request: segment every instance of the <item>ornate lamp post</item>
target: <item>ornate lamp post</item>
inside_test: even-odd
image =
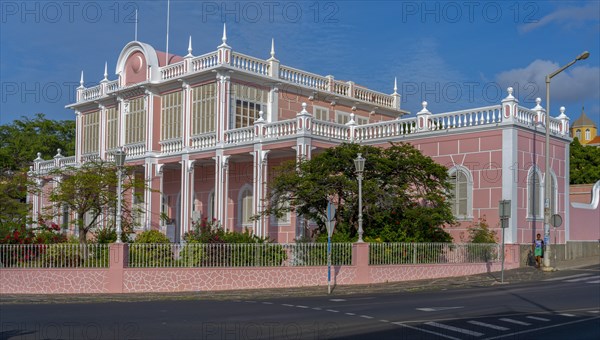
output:
[[[550,154],[550,107],[550,83],[551,79],[578,61],[583,60],[588,58],[590,54],[587,50],[578,56],[572,61],[566,65],[555,71],[545,77],[546,87],[546,104],[545,127],[546,128],[545,135],[545,167],[544,182],[545,186],[544,193],[544,235],[546,246],[543,263],[544,267],[550,268],[550,232],[551,204],[551,189],[550,160],[549,154]]]
[[[358,236],[359,236],[358,241],[359,243],[363,242],[363,225],[362,202],[362,184],[363,174],[365,162],[365,158],[363,158],[361,153],[358,153],[357,158],[354,160],[358,182],[359,194],[359,202],[358,225],[359,223]]]
[[[118,147],[120,148],[114,152],[114,157],[115,163],[117,167],[118,183],[117,192],[117,203],[116,226],[116,230],[117,238],[116,243],[122,243],[121,234],[122,236],[122,222],[121,218],[122,200],[122,170],[125,162],[126,154],[122,147]]]

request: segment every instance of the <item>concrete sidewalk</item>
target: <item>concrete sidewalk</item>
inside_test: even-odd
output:
[[[297,297],[308,296],[327,296],[327,285],[322,286],[290,288],[200,292],[168,293],[109,294],[31,295],[0,295],[0,304],[81,303],[126,302],[132,302],[162,300],[248,300],[275,299],[293,296]],[[367,285],[334,286],[331,296],[348,296],[346,295],[408,292],[491,286],[501,284],[501,272],[495,272],[470,276],[387,283]],[[579,259],[560,261],[555,265],[555,270],[550,272],[543,271],[534,267],[524,267],[504,271],[504,284],[510,284],[531,281],[537,281],[560,275],[560,271],[592,266],[600,272],[600,257],[589,257]]]

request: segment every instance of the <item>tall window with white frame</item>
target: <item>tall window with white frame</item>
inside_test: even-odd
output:
[[[470,217],[470,204],[469,200],[471,187],[469,178],[470,178],[465,169],[455,167],[450,170],[449,178],[451,185],[451,189],[450,193],[452,197],[451,202],[452,211],[454,216],[459,219],[466,219]]]
[[[576,136],[580,141],[581,139],[581,131],[582,130],[578,129],[576,131]]]
[[[144,97],[139,97],[129,101],[125,119],[126,130],[125,131],[125,144],[133,144],[145,142],[146,134],[146,114]]]
[[[94,111],[93,112],[87,113],[83,115],[83,154],[90,154],[99,152],[99,140],[100,118],[100,111]]]
[[[240,195],[240,203],[239,201],[240,213],[239,215],[240,219],[240,223],[244,226],[249,226],[252,224],[253,206],[253,193],[251,188],[247,185],[242,191]]]
[[[341,111],[336,111],[336,123],[341,124],[347,124],[350,120],[350,113],[345,112]],[[368,124],[369,122],[369,118],[356,115],[355,114],[354,119],[357,125],[361,125]]]
[[[268,92],[258,88],[235,83],[231,85],[232,114],[233,118],[231,122],[231,128],[240,128],[252,126],[259,115],[259,111],[266,111],[266,105],[268,98]]]
[[[541,217],[543,217],[541,213],[542,201],[542,188],[541,184],[540,175],[537,169],[532,167],[529,172],[528,176],[527,187],[527,194],[528,198],[527,203],[527,218],[532,219],[538,219]]]
[[[167,140],[181,138],[182,132],[182,91],[178,91],[167,94],[161,95],[161,140]]]
[[[216,99],[216,87],[215,82],[203,85],[192,88],[192,100],[191,104],[192,110],[192,135],[198,135],[215,131],[215,121]]]
[[[314,111],[313,115],[316,120],[325,121],[329,121],[329,109],[317,106],[314,106],[313,111]]]
[[[118,141],[118,113],[117,109],[113,105],[113,107],[106,109],[106,149],[111,150],[115,149],[119,146]]]
[[[591,133],[590,129],[586,129],[585,132],[585,140],[587,141],[591,140]]]

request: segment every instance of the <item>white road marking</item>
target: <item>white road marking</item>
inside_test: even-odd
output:
[[[592,274],[587,273],[583,274],[579,274],[568,276],[561,277],[557,277],[549,279],[543,280],[544,281],[553,281],[569,279],[578,277],[594,275]]]
[[[597,277],[585,277],[581,278],[578,278],[564,281],[567,282],[575,282],[584,281],[592,279],[592,280],[597,279],[599,278]]]
[[[351,316],[357,315],[354,313],[347,312],[344,314]]]
[[[296,305],[296,307],[300,308],[304,308],[305,309],[310,308],[308,306],[300,305]]]
[[[578,323],[598,319],[597,315],[589,318],[566,322],[558,324],[554,324],[549,326],[534,328],[507,334],[504,334],[497,336],[484,339],[484,340],[488,340],[502,338],[508,338],[512,337],[516,338],[515,336],[517,335],[524,334],[541,330],[553,328],[557,327],[561,327],[566,325]]]
[[[272,305],[274,303],[270,302],[262,302],[262,304],[268,305]]]
[[[426,322],[425,325],[444,329],[465,334],[472,336],[478,337],[483,335],[485,334],[465,329],[447,325],[438,323],[433,321],[431,322]]]
[[[336,313],[340,312],[337,310],[327,309],[326,311]]]
[[[243,302],[250,303],[256,303],[256,301],[245,301]]]
[[[462,306],[458,306],[456,307],[432,307],[416,308],[416,310],[424,311],[425,312],[444,311],[445,310],[456,309],[465,308]]]
[[[491,324],[485,323],[479,321],[471,320],[472,321],[467,321],[467,322],[472,324],[475,325],[489,328],[503,331],[510,330],[510,328],[499,326]]]
[[[591,311],[587,311],[590,313],[600,313],[600,311],[598,310],[595,310]]]
[[[329,301],[336,302],[342,302],[347,301],[346,299],[338,298],[334,299],[329,299]]]
[[[499,320],[515,324],[526,326],[530,326],[532,324],[525,322],[508,318],[500,318]]]
[[[282,304],[283,306],[290,307],[294,307],[294,305],[290,304]]]
[[[567,313],[562,313],[558,315],[569,317],[574,317],[575,315]]]
[[[446,338],[454,340],[461,340],[461,339],[454,337],[450,336],[440,333],[416,327],[407,325],[400,322],[392,322],[393,324],[404,327],[423,332],[436,335],[437,336]]]
[[[373,319],[373,317],[372,316],[364,315],[360,315],[360,317],[367,319]]]
[[[586,282],[591,284],[594,283],[594,284],[596,283],[600,283],[600,280],[596,280],[594,281],[590,281]]]
[[[323,309],[320,308],[318,307],[314,307],[311,309],[319,311]]]
[[[532,316],[528,316],[525,318],[528,318],[533,320],[542,321],[546,321],[544,322],[550,321],[550,319],[542,318],[543,317]]]
[[[383,319],[379,320],[381,322],[387,323],[391,322],[388,320]]]

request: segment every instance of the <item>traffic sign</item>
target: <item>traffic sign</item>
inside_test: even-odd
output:
[[[335,205],[331,202],[328,202],[327,209],[326,224],[328,235],[329,238],[333,237],[332,236],[335,224],[335,217],[336,209]]]
[[[551,225],[552,225],[556,228],[560,227],[562,224],[562,217],[558,214],[553,214],[551,217],[550,221]]]

